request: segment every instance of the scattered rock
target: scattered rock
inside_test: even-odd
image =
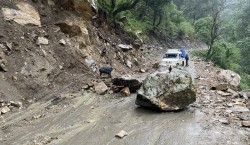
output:
[[[11,9],[7,8],[2,8],[2,10],[4,17],[5,20],[12,20],[16,22],[21,25],[32,24],[37,26],[41,26],[41,23],[39,14],[34,7],[28,4],[28,3],[21,2],[16,5],[20,10]]]
[[[129,96],[130,94],[130,92],[129,87],[126,87],[122,89],[121,92],[123,94],[126,96]]]
[[[37,119],[45,117],[45,114],[37,114],[39,115],[35,115],[31,118],[36,119]]]
[[[85,84],[87,85],[83,85],[82,88],[82,89],[86,90],[89,89],[89,85]]]
[[[38,37],[37,41],[37,45],[48,45],[49,43],[48,39],[44,37]]]
[[[231,96],[233,94],[221,91],[217,91],[217,95],[218,94],[222,96]]]
[[[250,121],[242,121],[241,123],[243,127],[250,127]]]
[[[147,76],[145,80],[143,82],[142,87],[138,91],[136,101],[136,105],[140,105],[145,107],[154,108],[165,111],[174,111],[183,109],[190,104],[196,101],[196,89],[192,81],[191,75],[187,72],[179,69],[173,69],[171,73],[165,72],[159,72],[157,71]]]
[[[98,94],[103,95],[108,89],[108,88],[104,82],[101,82],[95,85],[95,92]]]
[[[234,112],[249,112],[249,109],[246,107],[238,106],[234,106],[236,107],[232,107],[231,110]]]
[[[69,34],[70,37],[73,37],[82,35],[82,31],[80,27],[76,25],[68,24],[65,22],[61,22],[63,23],[56,23],[55,25],[60,27],[60,29],[63,33],[68,34]]]
[[[1,63],[0,64],[0,71],[8,72],[6,71],[8,71],[5,64]]]
[[[18,102],[10,101],[10,105],[18,108],[22,108],[22,102]]]
[[[229,124],[229,121],[227,119],[224,118],[219,120],[222,124]]]
[[[95,64],[95,60],[93,58],[92,60],[92,56],[91,58],[90,56],[86,58],[85,61],[86,65],[89,67],[93,66]]]
[[[132,62],[128,60],[126,62],[126,66],[130,68],[132,67]]]
[[[141,40],[138,39],[132,42],[132,46],[137,49],[141,49],[139,48],[143,45],[142,44]]]
[[[120,47],[123,51],[127,51],[133,48],[131,47],[133,46],[129,45],[119,44],[118,47]]]
[[[247,100],[250,98],[250,90],[244,90],[240,92],[239,91],[239,95]]]
[[[224,81],[229,84],[231,89],[237,90],[240,84],[241,77],[239,76],[240,75],[230,70],[223,70],[219,72],[218,75],[218,79]]]
[[[63,39],[62,38],[59,42],[59,44],[64,45],[66,45],[66,41]]]
[[[118,132],[115,136],[121,138],[122,138],[128,135],[128,133],[126,131],[122,130]]]
[[[0,109],[2,111],[0,111],[3,115],[4,114],[10,111],[10,108],[6,106]]]
[[[145,69],[140,69],[141,74],[142,73],[145,73],[146,72]]]
[[[220,83],[222,84],[219,84],[211,88],[213,90],[226,91],[228,90],[228,84],[224,83]]]
[[[131,93],[134,93],[141,87],[142,83],[139,79],[134,78],[130,76],[123,76],[116,78],[112,79],[113,86],[114,84],[117,87],[121,88],[128,87]]]
[[[17,81],[17,77],[16,76],[12,76],[12,79],[15,83]]]

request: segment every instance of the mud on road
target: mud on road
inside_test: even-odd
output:
[[[204,99],[201,95],[198,95],[197,101],[186,109],[179,112],[158,112],[139,107],[135,105],[135,95],[126,98],[122,98],[117,94],[101,96],[92,93],[82,92],[70,94],[64,94],[60,97],[46,102],[39,102],[32,105],[26,109],[15,113],[5,118],[1,118],[0,129],[0,145],[36,145],[40,144],[81,145],[132,145],[136,144],[141,145],[212,145],[218,144],[239,145],[249,145],[249,129],[241,127],[236,123],[224,124],[219,121],[220,116],[215,113],[219,111],[210,105],[203,103]],[[121,139],[114,136],[121,130],[125,130],[129,135]],[[194,65],[191,61],[191,65],[187,70],[194,71]],[[196,75],[202,75],[203,71],[198,71]]]

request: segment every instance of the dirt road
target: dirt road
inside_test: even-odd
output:
[[[249,145],[249,129],[240,127],[235,124],[222,124],[214,113],[218,111],[214,108],[209,107],[209,105],[202,105],[203,98],[198,97],[196,103],[190,106],[185,110],[178,112],[157,112],[145,109],[135,105],[135,95],[126,98],[122,98],[117,95],[111,95],[99,96],[95,94],[84,92],[72,94],[63,94],[63,99],[54,99],[47,102],[34,104],[27,109],[15,113],[6,118],[2,119],[0,126],[1,145],[36,145],[40,144],[81,145],[132,145],[136,144],[141,145],[214,145],[218,144],[239,145]],[[129,135],[121,139],[114,136],[121,130],[125,130]],[[193,62],[187,70],[192,71],[192,75],[195,75]],[[202,71],[199,71],[197,75],[201,75]]]

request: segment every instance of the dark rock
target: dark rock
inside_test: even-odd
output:
[[[142,83],[141,81],[135,78],[133,78],[129,76],[120,76],[122,77],[114,78],[112,81],[113,85],[114,85],[120,88],[128,87],[131,93],[134,93],[141,87]]]
[[[144,106],[145,107],[154,108],[165,111],[175,111],[183,109],[190,104],[196,101],[196,89],[192,81],[192,79],[189,73],[185,71],[178,69],[173,69],[171,73],[165,72],[161,72],[157,71],[147,76],[137,94],[136,103],[138,105]]]
[[[56,23],[55,25],[60,27],[60,29],[63,33],[68,34],[69,34],[70,37],[79,36],[81,34],[82,34],[81,28],[79,26],[75,25],[70,25],[66,23]]]
[[[132,46],[137,49],[140,49],[141,45],[142,47],[142,42],[141,41],[137,39],[138,40],[136,40],[132,42]]]

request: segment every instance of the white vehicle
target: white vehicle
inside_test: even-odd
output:
[[[181,57],[182,53],[180,50],[176,49],[170,49],[164,54],[163,59],[162,59],[160,64],[164,66],[177,66],[181,65],[184,66],[185,60],[185,59]]]

